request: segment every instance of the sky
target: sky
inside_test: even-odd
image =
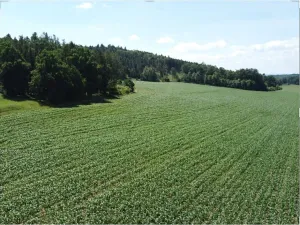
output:
[[[29,36],[35,31],[40,35],[45,32],[67,42],[72,41],[77,44],[86,45],[109,44],[126,47],[126,49],[147,51],[189,61],[210,64],[234,70],[242,68],[257,68],[261,73],[270,74],[276,74],[299,73],[299,10],[298,3],[287,0],[254,0],[250,1],[240,0],[156,0],[150,3],[143,0],[93,0],[89,1],[71,0],[11,0],[2,4],[0,15],[0,38],[9,33],[12,37]]]

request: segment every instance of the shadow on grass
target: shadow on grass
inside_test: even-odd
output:
[[[42,100],[35,99],[29,96],[21,96],[11,97],[3,95],[3,98],[14,101],[25,101],[30,100],[38,102],[41,106],[47,106],[55,108],[69,108],[78,107],[81,105],[89,105],[97,103],[111,103],[110,99],[111,100],[116,99],[120,99],[119,96],[115,95],[106,95],[104,96],[100,95],[96,95],[89,98],[87,97],[84,99],[77,101],[69,102],[58,104],[53,104],[46,101]]]
[[[91,96],[93,97],[83,99],[79,101],[69,102],[64,103],[60,104],[51,104],[47,102],[43,101],[39,101],[39,104],[49,106],[55,108],[69,108],[78,107],[82,105],[100,104],[103,103],[113,103],[109,100],[114,99],[119,99],[119,97],[117,96],[112,95],[108,95],[106,96]]]
[[[13,97],[7,96],[2,93],[1,93],[4,99],[10,100],[13,101],[18,101],[18,102],[30,100],[36,101],[36,100],[28,96],[15,96]]]

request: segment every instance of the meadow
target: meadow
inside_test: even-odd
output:
[[[298,223],[299,189],[299,133],[298,126],[299,90],[297,86],[283,86],[283,90],[274,92],[261,92],[173,82],[167,83],[154,83],[137,81],[136,86],[136,93],[124,96],[119,99],[111,99],[108,103],[85,105],[74,107],[51,108],[35,106],[18,110],[6,110],[3,102],[8,100],[0,99],[0,110],[7,112],[0,114],[0,170],[1,184],[0,223],[172,223],[212,223],[291,224]],[[5,102],[13,109],[14,102]],[[27,104],[23,102],[14,104]]]

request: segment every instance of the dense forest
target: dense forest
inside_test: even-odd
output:
[[[257,69],[242,69],[235,71],[231,70],[227,70],[221,67],[219,68],[215,66],[203,63],[199,64],[200,63],[189,62],[151,53],[124,49],[120,47],[115,47],[110,45],[107,47],[97,45],[99,46],[89,48],[98,51],[114,53],[118,55],[125,72],[129,77],[147,81],[170,81],[169,75],[172,75],[173,80],[191,83],[204,84],[242,89],[262,91],[272,91],[281,89],[279,81],[273,76],[265,76],[265,74],[260,74]]]
[[[55,36],[49,36],[46,32],[39,36],[34,32],[31,37],[26,37],[12,38],[9,34],[0,39],[0,88],[5,95],[10,97],[17,96],[26,96],[56,104],[90,97],[95,94],[118,94],[134,92],[134,84],[129,78],[133,78],[148,81],[170,81],[170,77],[175,81],[228,87],[252,90],[264,91],[281,89],[279,80],[275,79],[274,76],[266,76],[260,73],[255,69],[242,69],[235,71],[225,69],[203,63],[193,63],[147,52],[128,50],[125,48],[109,45],[85,46],[77,45],[72,42],[68,43],[61,41]]]
[[[285,75],[275,75],[274,77],[276,78],[280,85],[285,84],[294,84],[299,85],[299,74],[287,74]]]

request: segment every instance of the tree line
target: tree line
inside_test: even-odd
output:
[[[60,41],[55,35],[49,36],[46,32],[39,36],[34,32],[31,37],[26,37],[12,38],[9,34],[0,39],[0,87],[6,96],[28,96],[53,103],[60,103],[77,100],[90,97],[94,94],[100,94],[104,95],[114,93],[118,93],[118,88],[122,87],[126,88],[125,93],[134,91],[134,84],[129,78],[133,78],[148,81],[170,81],[170,76],[175,81],[219,86],[261,91],[276,90],[280,89],[281,82],[272,76],[266,76],[260,73],[255,69],[242,69],[235,71],[225,69],[203,63],[195,63],[141,51],[133,50],[128,50],[125,48],[108,45],[87,46],[77,45],[72,42],[66,43],[64,40]]]
[[[39,36],[35,32],[30,38],[21,36],[17,39],[13,39],[8,35],[0,39],[0,85],[5,95],[10,97],[19,96],[29,96],[39,100],[43,100],[55,104],[83,99],[83,98],[90,97],[94,94],[113,94],[118,92],[117,87],[123,85],[130,92],[134,91],[134,83],[127,78],[122,66],[118,55],[112,52],[106,52],[94,50],[84,46],[77,45],[72,42],[69,43],[61,42],[54,36],[49,36],[46,32]]]
[[[299,74],[289,74],[285,75],[277,75],[275,76],[277,80],[281,85],[284,84],[290,85],[291,84],[299,85]]]
[[[108,45],[109,47],[99,46],[89,48],[94,49],[100,49],[104,52],[111,52],[118,55],[122,64],[124,67],[124,72],[130,77],[146,81],[170,81],[170,76],[176,81],[200,84],[204,84],[250,90],[265,91],[281,90],[281,82],[277,80],[274,76],[267,76],[264,74],[259,73],[257,69],[249,68],[234,71],[232,70],[227,70],[221,67],[219,68],[215,66],[202,63],[196,63],[172,58],[164,56],[136,50],[128,50],[125,48]]]

